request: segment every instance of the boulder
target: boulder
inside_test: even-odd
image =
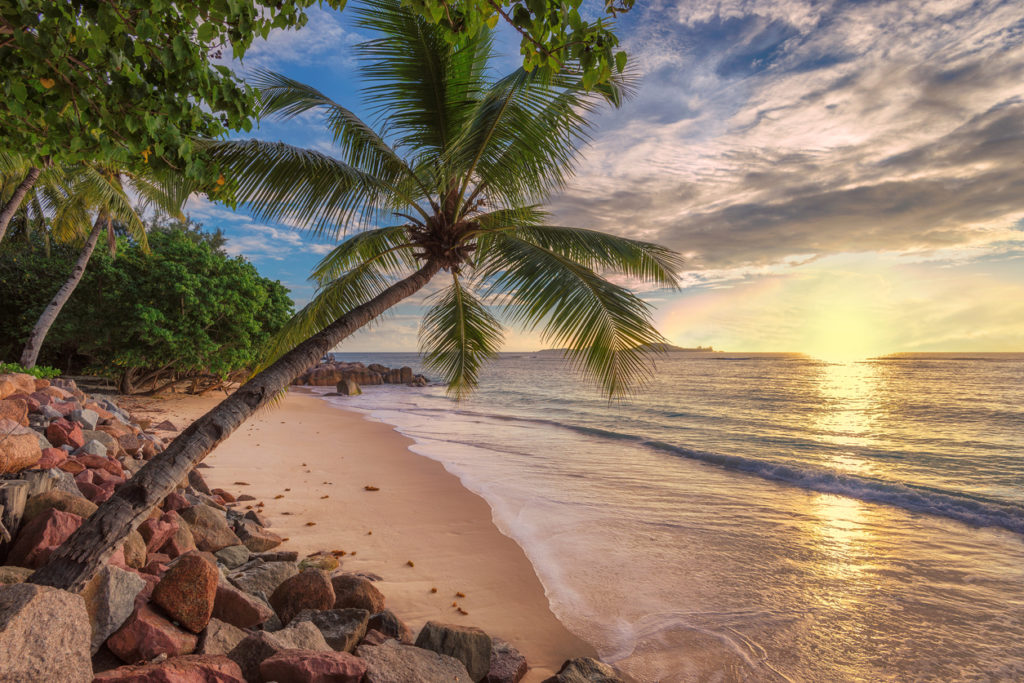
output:
[[[97,430],[83,429],[83,436],[87,441],[94,440],[102,444],[106,449],[108,455],[114,457],[118,456],[121,450],[121,446],[116,438],[105,432]]]
[[[265,529],[258,523],[249,519],[242,518],[236,520],[234,524],[234,531],[248,550],[252,552],[263,552],[268,551],[280,545],[283,541],[282,537]]]
[[[146,544],[146,548],[149,553],[156,552],[173,537],[180,525],[180,518],[176,512],[172,511],[164,513],[155,519],[147,519],[137,529]]]
[[[9,584],[22,583],[36,570],[29,568],[8,565],[6,566],[0,566],[0,584],[4,585]]]
[[[133,457],[138,457],[141,453],[143,446],[143,440],[134,434],[124,434],[118,437],[107,434],[116,440],[119,448],[127,454]]]
[[[228,525],[224,514],[206,505],[194,505],[180,511],[180,515],[189,525],[198,548],[204,551],[215,552],[229,546],[241,544],[240,540],[231,530]]]
[[[212,616],[219,578],[219,572],[214,564],[208,561],[196,552],[181,556],[171,565],[162,577],[153,592],[152,601],[161,607],[175,621],[193,633],[198,633],[204,629]]]
[[[115,486],[109,484],[99,485],[86,482],[77,482],[78,488],[87,499],[99,505],[109,499],[113,494]]]
[[[123,543],[122,548],[126,564],[130,567],[137,569],[141,569],[146,563],[146,557],[147,553],[145,541],[137,530],[133,530],[128,535]]]
[[[353,652],[367,632],[367,625],[370,615],[366,610],[354,609],[348,609],[316,611],[307,609],[300,612],[293,618],[293,623],[309,622],[316,626],[332,649],[341,652]]]
[[[282,651],[293,650],[332,651],[316,628],[308,622],[304,622],[274,633],[263,631],[250,634],[228,653],[229,657],[241,667],[246,680],[254,681],[258,680],[260,664],[266,659]]]
[[[566,661],[556,675],[545,679],[544,683],[624,683],[623,679],[619,677],[613,668],[597,660],[587,657],[582,657]]]
[[[362,659],[366,665],[367,669],[363,679],[364,683],[428,683],[468,681],[470,676],[460,660],[409,645],[402,644],[395,640],[388,640],[376,646],[360,645],[355,654]]]
[[[227,623],[240,628],[252,628],[264,623],[274,615],[273,609],[261,599],[237,588],[226,581],[221,579],[217,588],[212,616]]]
[[[61,418],[50,423],[46,430],[46,437],[53,446],[62,446],[67,445],[74,449],[81,448],[85,443],[82,429],[80,425]]]
[[[180,629],[145,605],[137,606],[127,621],[106,642],[108,648],[120,659],[126,663],[133,663],[154,658],[162,654],[172,657],[193,653],[197,644],[198,637]]]
[[[340,563],[338,559],[329,553],[320,552],[305,558],[298,565],[300,570],[311,569],[317,569],[326,572],[332,572],[340,567]]]
[[[95,457],[106,458],[107,454],[107,447],[97,440],[88,440],[83,446],[75,451],[75,456],[82,456],[86,455]]]
[[[336,388],[337,393],[341,395],[348,396],[361,395],[362,392],[358,383],[353,378],[347,378],[337,383]]]
[[[250,551],[245,545],[236,545],[224,548],[214,553],[219,562],[229,569],[234,569],[246,563],[250,557]]]
[[[0,398],[6,398],[11,395],[17,393],[21,393],[32,394],[36,389],[34,376],[24,373],[5,373],[0,375]]]
[[[42,450],[40,459],[35,466],[40,469],[51,469],[57,467],[62,463],[67,460],[67,452],[62,449],[50,447]]]
[[[42,456],[42,450],[37,433],[31,429],[6,418],[0,418],[0,434],[3,438],[0,442],[0,474],[17,472],[36,465]]]
[[[342,652],[322,652],[299,650],[285,650],[266,659],[260,665],[260,672],[263,680],[281,683],[360,683],[366,670],[366,666],[363,661],[348,653]]]
[[[223,655],[185,655],[156,663],[133,666],[124,666],[97,674],[93,679],[93,683],[245,683],[241,670],[235,662]]]
[[[368,621],[367,630],[375,630],[389,637],[394,638],[408,644],[412,644],[414,639],[412,630],[399,618],[395,614],[389,610],[383,610],[383,611],[372,615]]]
[[[483,630],[473,627],[444,624],[428,621],[420,631],[415,642],[416,646],[458,659],[464,664],[474,682],[482,681],[490,669],[491,651],[491,639]]]
[[[47,561],[52,550],[61,544],[76,530],[81,526],[83,519],[78,515],[55,509],[48,509],[23,526],[6,560],[10,564],[37,569]]]
[[[288,624],[298,613],[305,609],[320,610],[330,609],[334,605],[335,595],[331,581],[322,571],[314,569],[308,569],[287,579],[280,584],[271,595],[269,601],[284,625]]]
[[[120,628],[131,615],[134,610],[136,596],[146,587],[146,581],[133,572],[107,565],[99,570],[80,593],[85,602],[91,626],[91,652],[96,653],[107,638]]]
[[[238,588],[250,594],[272,595],[282,582],[298,573],[296,563],[288,561],[271,561],[244,567],[228,575],[228,580]]]
[[[176,558],[189,552],[197,550],[195,542],[190,529],[187,524],[180,524],[171,537],[159,550],[165,554],[172,558]]]
[[[298,560],[298,552],[293,550],[278,550],[262,553],[254,554],[251,559],[257,559],[267,563],[274,562],[288,562],[293,563]]]
[[[108,456],[105,452],[100,452],[90,453],[85,451],[89,446],[89,444],[94,443],[98,446],[105,449],[98,441],[92,440],[76,453],[75,458],[88,468],[99,471],[103,471],[120,478],[124,476],[123,468],[117,460]]]
[[[87,430],[95,430],[100,418],[98,413],[89,409],[84,408],[71,411],[70,419],[77,423]]]
[[[366,610],[372,614],[380,612],[384,609],[385,599],[383,594],[366,578],[355,574],[347,573],[337,573],[330,578],[336,598],[333,607],[336,609],[353,608]]]
[[[90,643],[91,631],[88,614],[83,600],[80,596],[47,586],[20,583],[0,587],[0,680],[15,682],[26,681],[76,683],[88,683],[92,678],[92,667],[90,659]]]
[[[490,666],[484,683],[518,683],[526,674],[528,670],[528,663],[525,657],[509,643],[499,638],[492,638]]]
[[[248,635],[246,631],[233,625],[212,617],[201,636],[197,652],[201,654],[225,655],[233,649]]]
[[[74,514],[82,518],[87,518],[97,509],[97,505],[78,495],[74,495],[62,490],[52,490],[29,497],[26,504],[22,523],[27,523],[49,510],[54,509]]]
[[[6,399],[0,400],[0,419],[7,419],[20,425],[24,426],[28,426],[28,422],[29,404],[25,399],[17,398]]]

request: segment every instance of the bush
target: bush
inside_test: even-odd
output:
[[[223,236],[202,232],[195,223],[153,223],[147,236],[152,253],[147,254],[122,237],[115,259],[102,249],[95,252],[83,278],[48,335],[40,360],[68,371],[102,375],[121,383],[123,391],[154,389],[166,382],[192,380],[192,390],[205,390],[255,363],[267,340],[290,318],[293,304],[284,285],[260,276],[255,267],[242,257],[231,257],[222,250]],[[39,314],[70,271],[77,253],[73,248],[55,247],[48,256],[41,243],[9,239],[0,244],[0,357],[16,356]]]
[[[48,379],[58,377],[61,373],[58,369],[47,366],[36,366],[30,369],[27,369],[17,363],[4,363],[0,362],[0,374],[13,373],[17,373],[28,374],[40,379]]]

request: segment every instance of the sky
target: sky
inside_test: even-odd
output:
[[[1018,1],[826,2],[739,0],[668,2],[639,0],[616,30],[640,79],[638,95],[620,109],[601,112],[592,144],[584,150],[575,180],[548,205],[558,222],[662,243],[687,258],[681,292],[636,288],[653,307],[656,326],[673,344],[739,351],[795,351],[840,358],[918,351],[1024,351],[1024,14]],[[366,38],[354,27],[352,13],[313,10],[309,24],[299,31],[277,32],[253,47],[237,71],[269,68],[315,86],[358,113],[365,113],[350,46]],[[265,223],[194,196],[187,207],[193,218],[228,235],[228,250],[253,260],[264,275],[283,281],[300,305],[314,294],[306,276],[332,243],[313,240],[293,226]],[[416,348],[421,296],[373,328],[354,335],[341,351],[408,351]],[[284,122],[265,122],[251,135],[331,152],[329,136],[316,116]],[[506,351],[534,350],[547,346],[537,334],[512,330],[506,338]],[[518,42],[503,33],[499,66],[505,72],[518,66]]]

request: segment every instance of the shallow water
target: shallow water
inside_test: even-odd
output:
[[[365,387],[363,396],[333,400],[366,411],[416,440],[415,450],[440,461],[491,504],[498,526],[522,546],[539,574],[557,617],[606,657],[642,681],[732,681],[1023,680],[1024,660],[1024,354],[974,357],[910,356],[837,365],[790,354],[683,354],[662,358],[646,391],[630,401],[610,404],[574,378],[557,356],[507,353],[484,374],[478,394],[458,406],[445,398],[443,388]],[[396,354],[336,354],[342,359],[418,366],[415,356]]]

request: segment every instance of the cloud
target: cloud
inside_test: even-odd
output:
[[[638,100],[606,118],[574,184],[552,203],[561,220],[665,243],[688,255],[695,271],[728,271],[784,264],[795,255],[816,256],[857,251],[929,253],[957,250],[980,254],[1001,249],[1022,236],[1012,227],[1024,217],[1024,142],[1024,21],[1015,2],[970,2],[809,3],[783,2],[689,2],[670,7],[656,4],[639,17],[626,42],[645,76]]]
[[[349,66],[350,61],[342,47],[364,39],[342,26],[339,14],[330,8],[312,7],[307,10],[309,19],[306,25],[299,30],[273,29],[265,40],[256,40],[247,51],[242,64],[245,71],[258,68],[278,70],[287,67],[336,64],[339,68]]]

